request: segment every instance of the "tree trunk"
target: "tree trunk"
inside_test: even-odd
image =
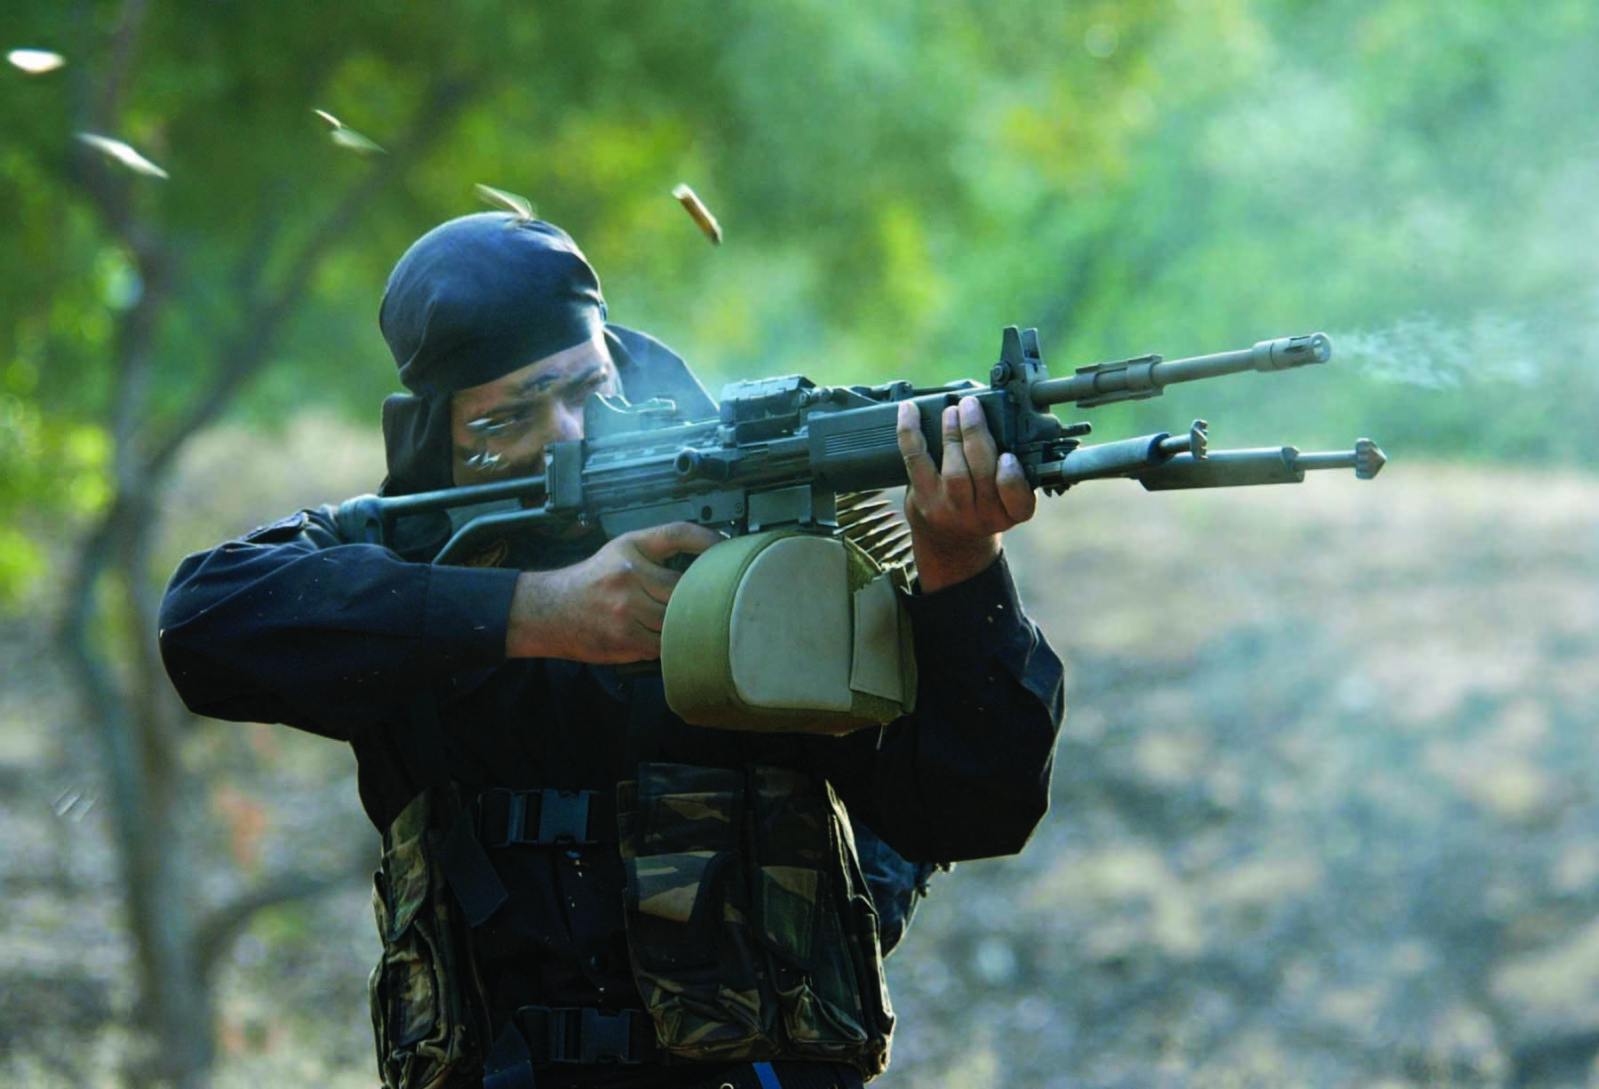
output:
[[[134,1056],[126,1073],[134,1085],[154,1081],[186,1088],[205,1084],[213,1055],[210,1004],[197,962],[191,876],[180,819],[189,795],[176,750],[178,720],[171,696],[159,686],[160,668],[155,648],[155,614],[150,608],[145,559],[151,523],[146,500],[121,495],[84,545],[72,589],[64,637],[67,653],[99,738],[131,934],[138,968],[138,1026],[148,1039],[149,1054]],[[118,634],[132,643],[125,682],[120,683],[107,663],[106,641],[118,642]],[[102,630],[107,615],[122,618],[121,633]]]

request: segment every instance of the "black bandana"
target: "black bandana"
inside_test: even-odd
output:
[[[406,388],[425,397],[478,386],[589,339],[604,326],[605,309],[597,276],[571,238],[556,226],[503,213],[482,213],[453,219],[430,231],[412,245],[393,270],[380,309],[380,325]]]

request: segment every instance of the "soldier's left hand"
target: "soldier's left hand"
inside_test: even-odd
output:
[[[1033,517],[1038,500],[1015,456],[1008,453],[1000,455],[977,400],[969,396],[944,410],[942,420],[942,467],[934,465],[920,429],[917,409],[909,402],[901,402],[897,425],[898,444],[909,476],[905,510],[911,532],[922,592],[932,592],[981,573],[1000,555],[1000,534]]]

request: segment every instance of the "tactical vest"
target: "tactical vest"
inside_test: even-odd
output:
[[[618,785],[620,848],[627,872],[626,921],[634,972],[662,1048],[675,1060],[817,1059],[852,1063],[868,1078],[886,1070],[893,1017],[883,973],[877,914],[858,862],[848,815],[828,785],[791,770],[757,766],[744,771],[669,764],[643,764],[638,779]]]
[[[738,769],[644,762],[636,778],[617,785],[613,811],[606,794],[493,791],[521,801],[505,810],[482,799],[462,805],[450,784],[436,783],[414,799],[387,830],[373,901],[385,953],[369,981],[379,1069],[388,1089],[443,1089],[485,1074],[493,1089],[529,1084],[535,1068],[551,1063],[807,1060],[849,1063],[869,1079],[886,1069],[894,1020],[883,974],[881,925],[846,811],[827,783],[791,770],[761,766]],[[525,1007],[507,1025],[493,1026],[473,955],[473,931],[510,899],[484,848],[559,849],[614,837],[626,871],[625,922],[633,974],[645,1006],[642,1011]],[[914,903],[914,884],[901,881],[895,936]]]

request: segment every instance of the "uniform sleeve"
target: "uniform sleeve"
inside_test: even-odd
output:
[[[1020,852],[1048,808],[1054,749],[1064,714],[1063,666],[1023,609],[1003,555],[981,575],[933,594],[911,596],[907,601],[914,632],[919,678],[916,711],[878,731],[860,731],[842,739],[828,756],[829,776],[852,812],[908,861],[946,862]]]
[[[502,662],[516,571],[410,564],[382,546],[341,543],[327,511],[304,511],[242,539],[184,559],[169,584],[160,609],[160,645],[165,668],[187,706],[196,713],[239,721],[282,722],[344,741],[417,692],[433,688],[453,673]]]

